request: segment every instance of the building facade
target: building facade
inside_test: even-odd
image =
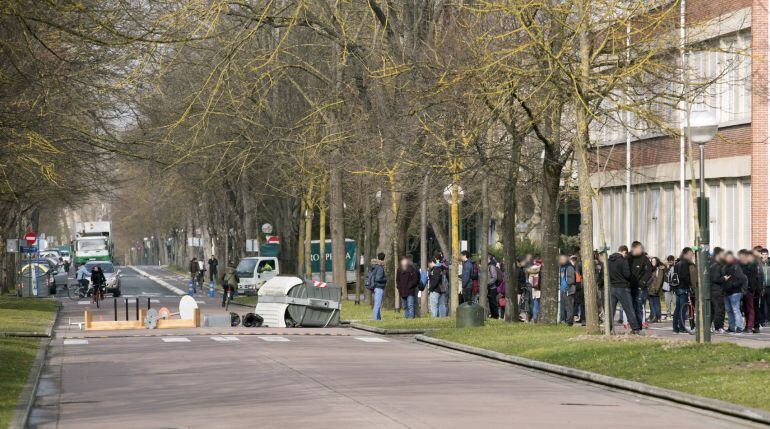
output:
[[[738,0],[681,0],[680,21],[686,23],[680,36],[687,53],[683,60],[687,81],[709,82],[688,107],[693,110],[710,110],[720,123],[717,137],[705,147],[705,168],[706,190],[710,206],[711,245],[737,250],[753,246],[770,244],[768,193],[768,1]],[[698,145],[690,147],[683,137],[660,135],[638,135],[619,126],[606,126],[594,131],[594,137],[601,145],[597,159],[602,159],[591,178],[593,186],[599,188],[600,203],[594,205],[594,241],[598,247],[603,246],[600,228],[604,230],[604,241],[612,249],[635,240],[643,241],[649,254],[661,257],[671,254],[678,255],[682,248],[694,244],[697,224],[693,197],[698,193]],[[666,113],[681,131],[686,118],[685,108],[681,105]]]

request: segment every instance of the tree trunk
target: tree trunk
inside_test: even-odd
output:
[[[391,175],[389,178],[390,183],[391,205],[393,226],[392,243],[392,256],[391,260],[392,266],[391,270],[392,276],[392,290],[394,301],[394,307],[396,311],[400,310],[400,298],[396,286],[396,279],[398,268],[399,250],[399,242],[398,211],[399,207],[397,197],[396,182],[395,175]]]
[[[331,225],[332,253],[332,276],[334,284],[341,287],[343,299],[347,299],[348,292],[347,288],[345,239],[344,216],[344,199],[342,181],[342,171],[340,167],[334,166],[330,173],[330,193],[329,197]],[[358,273],[359,268],[358,260],[355,260],[353,265]],[[357,290],[356,302],[360,301]],[[357,243],[360,250],[361,242]],[[335,156],[339,156],[335,151]],[[357,259],[358,255],[353,255]]]
[[[426,175],[423,180],[422,186],[420,210],[420,269],[427,273],[428,267],[427,230],[427,208],[428,186],[428,176]],[[427,286],[421,295],[420,306],[420,310],[421,314],[428,314],[428,290]]]
[[[504,273],[506,285],[505,297],[506,303],[504,320],[508,322],[519,322],[518,295],[518,272],[519,268],[516,259],[516,223],[517,191],[519,164],[521,153],[521,138],[511,122],[510,162],[508,170],[504,198],[504,214],[501,227],[501,232],[505,261],[505,269]]]
[[[480,257],[479,265],[480,269],[479,276],[479,301],[485,310],[485,314],[488,318],[490,311],[488,297],[488,290],[487,286],[489,269],[488,264],[488,239],[490,220],[488,189],[488,177],[486,172],[482,172],[481,197],[482,203],[481,226]]]
[[[549,145],[545,145],[542,174],[542,192],[543,196],[541,210],[543,225],[542,262],[540,273],[541,298],[538,322],[551,323],[556,323],[558,310],[558,295],[559,291],[558,274],[559,239],[560,239],[558,218],[560,190],[560,178],[563,167],[562,163],[558,160],[558,150]]]
[[[371,196],[365,194],[364,199],[364,240],[363,249],[364,275],[369,272],[370,262],[373,256],[371,249],[372,225],[371,202]],[[366,304],[371,307],[373,303],[372,300],[372,294],[370,290],[365,288],[361,288],[364,290],[365,300]]]
[[[581,219],[580,232],[580,251],[582,267],[582,283],[584,294],[586,329],[588,334],[596,334],[600,333],[598,317],[597,294],[598,296],[593,259],[593,224],[592,211],[593,189],[590,182],[590,175],[587,163],[587,148],[589,141],[589,130],[590,114],[587,110],[584,100],[577,100],[575,104],[577,125],[576,138],[574,147],[575,155],[578,165],[579,195]],[[590,63],[588,29],[584,28],[579,36],[581,81],[584,86],[589,84]],[[586,6],[585,11],[591,10]]]

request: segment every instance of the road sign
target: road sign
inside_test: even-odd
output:
[[[9,253],[17,253],[19,250],[19,240],[17,239],[7,239],[6,244],[6,252]]]
[[[25,232],[24,239],[28,245],[32,246],[36,241],[37,239],[35,232],[31,231],[26,233]]]
[[[38,249],[37,247],[33,246],[20,246],[20,251],[23,253],[37,253]]]

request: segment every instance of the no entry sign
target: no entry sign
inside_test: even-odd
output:
[[[27,244],[31,246],[32,245],[36,242],[37,237],[35,232],[28,232],[24,234],[24,239],[27,243]]]

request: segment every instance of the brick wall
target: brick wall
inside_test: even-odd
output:
[[[768,121],[767,112],[767,84],[768,80],[767,71],[767,43],[768,39],[767,26],[767,16],[768,0],[753,0],[752,17],[752,136],[751,144],[752,162],[751,192],[752,231],[752,245],[768,245],[767,236],[768,189],[767,182],[768,173],[767,156]]]

